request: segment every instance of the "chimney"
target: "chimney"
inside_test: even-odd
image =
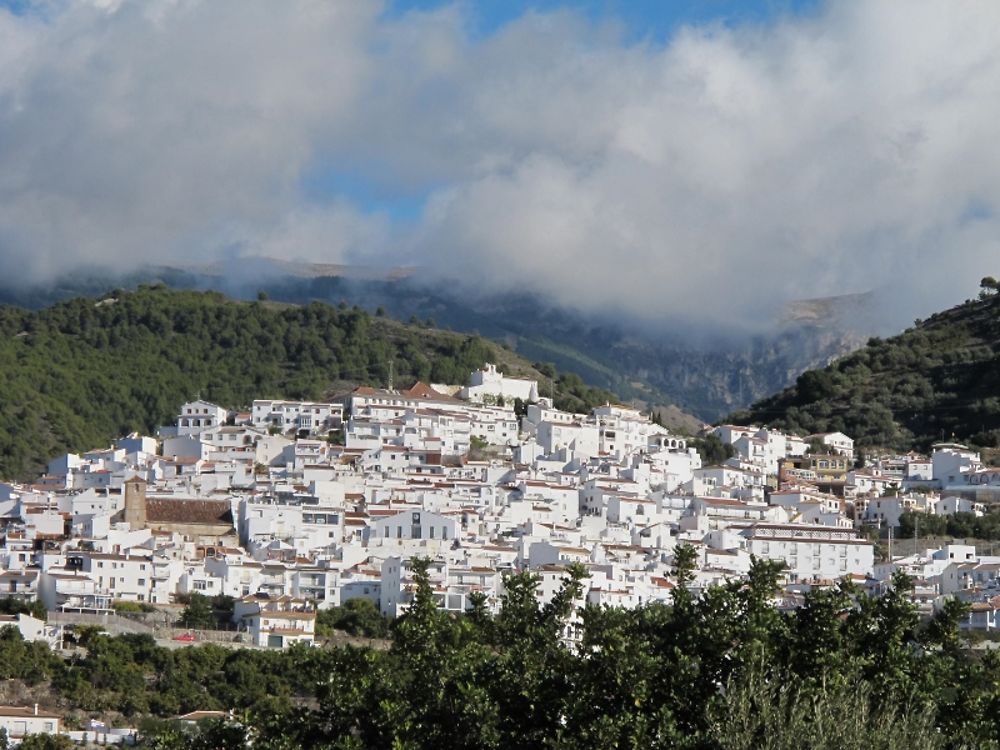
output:
[[[34,703],[34,715],[38,715],[39,708],[39,704],[37,703],[38,702]]]

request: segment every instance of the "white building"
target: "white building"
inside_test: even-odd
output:
[[[841,432],[830,432],[828,433],[818,433],[807,436],[806,440],[809,441],[817,440],[831,451],[847,457],[853,460],[854,456],[854,443],[853,439]]]
[[[8,738],[19,742],[29,735],[38,734],[58,734],[61,730],[62,717],[58,714],[39,709],[37,702],[31,707],[0,706],[0,728],[4,729]]]
[[[485,402],[502,403],[512,406],[515,399],[520,399],[524,402],[538,401],[538,388],[537,381],[532,380],[507,377],[497,370],[495,364],[487,363],[483,369],[473,372],[469,379],[469,384],[460,391],[459,396],[466,400],[481,403]]]
[[[250,634],[251,642],[259,647],[276,648],[286,648],[298,643],[310,645],[314,642],[316,613],[304,600],[283,596],[275,598],[255,596],[248,596],[235,601],[233,619]]]
[[[343,420],[343,405],[338,403],[290,401],[280,400],[255,400],[252,405],[251,418],[253,426],[260,430],[267,430],[273,426],[283,432],[292,431],[306,431],[312,435],[324,434],[332,430],[340,428]]]
[[[15,627],[25,641],[46,643],[53,650],[62,649],[62,627],[51,625],[42,620],[23,613],[15,615],[0,615],[0,630],[7,626]]]
[[[852,529],[843,529],[822,525],[790,524],[761,524],[750,525],[741,532],[747,543],[747,549],[751,554],[761,558],[782,560],[788,565],[788,576],[792,582],[820,579],[834,581],[849,575],[871,576],[874,564],[874,544],[868,540],[859,538]]]
[[[552,454],[561,449],[565,449],[582,456],[595,456],[599,454],[600,438],[598,426],[593,423],[572,422],[566,423],[551,421],[544,421],[537,425],[537,440],[546,454]]]
[[[458,537],[460,526],[454,518],[423,510],[408,510],[379,519],[372,524],[371,539],[426,540],[451,541]]]
[[[931,459],[933,479],[941,487],[947,487],[965,484],[965,474],[977,471],[983,467],[980,454],[964,445],[953,443],[941,443],[934,445]]]
[[[177,435],[191,435],[196,434],[206,429],[214,428],[225,424],[228,416],[227,410],[214,404],[200,400],[186,403],[182,406],[176,421]]]

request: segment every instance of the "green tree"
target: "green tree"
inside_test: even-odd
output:
[[[713,746],[722,750],[824,750],[835,747],[844,750],[865,750],[875,747],[891,750],[937,750],[945,745],[935,731],[933,714],[903,701],[874,708],[872,692],[865,684],[830,684],[808,685],[773,674],[759,663],[746,673],[730,680],[721,700],[712,705],[709,735]]]
[[[210,598],[198,593],[192,593],[189,597],[188,602],[181,615],[179,622],[181,626],[196,629],[212,629],[217,625]]]
[[[701,438],[694,438],[689,441],[690,446],[696,448],[704,465],[709,465],[720,464],[735,455],[735,450],[732,445],[723,442],[715,433],[710,433]]]
[[[390,622],[372,601],[361,598],[347,600],[342,606],[322,609],[317,614],[316,631],[318,635],[328,637],[334,635],[333,630],[339,630],[353,636],[376,638],[386,638],[390,631]]]
[[[24,738],[19,746],[23,750],[68,750],[74,747],[74,744],[70,738],[64,735],[46,734],[39,733],[29,735]]]
[[[47,620],[48,613],[43,603],[39,601],[26,602],[22,600],[11,597],[2,597],[0,600],[0,614],[27,614],[38,619]]]
[[[672,571],[675,581],[675,587],[673,591],[674,602],[677,603],[679,598],[689,597],[688,586],[693,582],[698,566],[698,551],[692,544],[678,544],[674,550]]]

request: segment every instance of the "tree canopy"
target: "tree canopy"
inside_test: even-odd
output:
[[[82,712],[119,711],[142,724],[142,746],[153,748],[471,748],[685,748],[701,750],[886,747],[943,750],[1000,748],[1000,659],[994,651],[974,652],[966,648],[957,628],[968,612],[966,605],[950,600],[931,618],[921,620],[909,598],[913,584],[898,573],[885,596],[870,599],[849,583],[807,592],[798,609],[775,608],[782,564],[754,559],[748,578],[698,592],[678,584],[668,602],[646,603],[636,608],[577,607],[589,582],[581,565],[565,569],[561,586],[546,605],[538,602],[539,574],[528,571],[509,573],[499,614],[492,616],[479,596],[470,611],[460,616],[437,608],[425,560],[413,563],[415,587],[409,611],[393,625],[390,649],[296,647],[285,651],[231,650],[210,644],[174,650],[158,647],[149,636],[86,634],[83,653],[63,660],[39,644],[25,644],[11,627],[0,632],[0,677],[49,682],[60,702]],[[142,717],[167,718],[199,708],[232,711],[231,718],[191,729]],[[681,546],[676,561],[676,580],[690,584],[691,550]]]

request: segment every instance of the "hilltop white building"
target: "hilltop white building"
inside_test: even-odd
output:
[[[479,402],[488,401],[490,396],[495,400],[502,399],[511,403],[518,398],[525,402],[538,400],[538,386],[535,380],[512,378],[503,375],[493,363],[486,363],[483,368],[472,373],[469,380],[469,384],[459,392],[459,397],[468,401]]]

